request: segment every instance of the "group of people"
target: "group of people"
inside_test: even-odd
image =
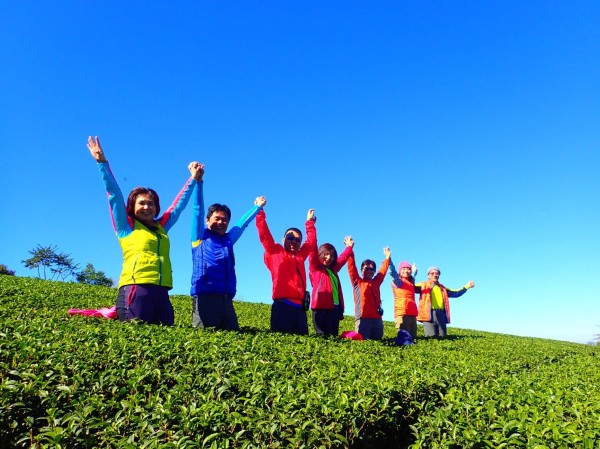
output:
[[[345,304],[338,272],[347,264],[354,300],[355,331],[365,339],[382,339],[383,327],[380,288],[388,271],[392,279],[396,328],[416,338],[417,321],[423,322],[425,337],[446,336],[446,326],[450,321],[450,297],[458,297],[474,286],[472,280],[459,290],[451,290],[439,283],[440,270],[436,266],[428,269],[428,281],[415,283],[416,267],[404,261],[398,265],[399,274],[392,262],[390,248],[384,248],[384,260],[376,272],[376,262],[369,259],[362,261],[359,273],[353,253],[354,241],[349,235],[344,238],[345,249],[340,255],[331,243],[317,244],[314,209],[308,211],[305,224],[306,240],[300,229],[293,227],[285,231],[281,243],[276,242],[268,227],[264,207],[267,202],[265,196],[257,197],[252,207],[230,229],[231,211],[226,205],[215,203],[209,206],[205,216],[203,189],[204,165],[198,162],[191,162],[188,166],[191,175],[165,213],[161,215],[159,196],[152,188],[137,187],[130,192],[126,201],[112,173],[99,139],[89,136],[88,149],[97,163],[107,192],[113,225],[123,253],[123,268],[119,279],[116,309],[120,321],[137,320],[152,324],[174,325],[174,311],[167,292],[173,287],[168,232],[193,197],[193,217],[191,243],[193,270],[191,283],[192,311],[192,326],[229,330],[240,330],[233,302],[236,292],[234,245],[255,218],[259,238],[264,250],[264,262],[272,277],[272,303],[270,323],[272,331],[302,335],[308,335],[307,309],[311,311],[313,328],[318,335],[339,336],[339,322],[344,317]],[[309,277],[312,293],[308,289],[305,264],[309,260]],[[419,293],[418,308],[415,297]]]

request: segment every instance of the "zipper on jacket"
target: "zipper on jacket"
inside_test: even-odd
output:
[[[224,291],[223,293],[225,297],[227,297],[228,289],[228,285],[230,273],[230,264],[231,258],[229,252],[229,246],[226,244],[230,242],[227,238],[224,246],[225,260],[226,269],[225,270],[225,274]],[[233,244],[232,247],[233,249]]]
[[[132,266],[131,277],[133,283],[135,284],[135,270],[137,263],[137,262],[139,258],[139,254],[137,254],[135,258]]]
[[[161,237],[159,233],[155,231],[155,233],[157,236],[157,242],[158,240],[157,247],[157,253],[159,272],[159,276],[158,285],[162,287],[162,261],[160,253],[160,249]]]

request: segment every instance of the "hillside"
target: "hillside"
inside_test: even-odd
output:
[[[393,345],[394,325],[387,322],[384,342],[365,342],[274,334],[268,331],[269,309],[267,305],[236,302],[242,332],[196,331],[189,326],[191,314],[189,297],[173,296],[177,324],[173,327],[125,324],[115,321],[67,316],[68,307],[95,308],[114,304],[115,289],[0,275],[0,447],[217,447],[494,448],[503,447],[600,448],[600,351],[594,347],[564,342],[510,336],[451,328],[448,340],[420,340],[416,346],[401,348]],[[352,330],[352,319],[346,318],[340,328]]]

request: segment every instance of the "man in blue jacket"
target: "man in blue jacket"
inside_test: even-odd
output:
[[[254,205],[247,213],[238,220],[228,233],[227,229],[231,218],[231,211],[226,205],[215,203],[208,208],[205,224],[203,223],[204,207],[202,177],[205,171],[202,166],[202,175],[200,175],[194,197],[192,231],[192,251],[193,269],[191,287],[191,295],[193,300],[192,323],[193,327],[213,327],[217,329],[232,330],[239,330],[238,320],[232,302],[236,292],[235,260],[233,246],[241,236],[244,230],[266,203],[265,197],[256,198]]]

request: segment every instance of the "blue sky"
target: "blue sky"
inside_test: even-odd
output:
[[[477,287],[452,302],[452,326],[588,343],[600,329],[600,296],[593,280],[598,278],[600,158],[600,3],[594,1],[326,2],[212,2],[72,1],[41,2],[8,0],[0,3],[0,152],[4,242],[0,262],[24,276],[35,275],[20,263],[37,244],[54,245],[83,265],[88,262],[118,279],[122,258],[112,229],[102,183],[85,143],[88,135],[99,135],[112,168],[124,193],[141,184],[157,189],[165,209],[187,179],[187,164],[194,159],[206,164],[205,200],[229,204],[234,220],[250,208],[256,195],[266,195],[268,223],[277,239],[290,226],[302,227],[308,208],[316,209],[319,243],[332,242],[341,252],[345,234],[354,236],[356,259],[383,259],[382,247],[390,245],[394,262],[417,262],[422,280],[429,265],[441,266],[441,282],[454,289],[473,279]],[[253,223],[236,245],[239,300],[270,302],[270,279]],[[190,207],[170,233],[176,293],[187,294],[191,272]],[[386,319],[392,320],[392,296],[386,280],[382,290]],[[351,290],[345,268],[340,279],[348,301]]]

